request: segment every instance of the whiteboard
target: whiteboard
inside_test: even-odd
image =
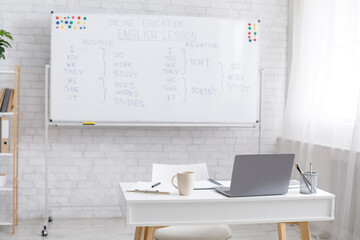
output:
[[[99,122],[138,123],[228,124],[232,125],[254,123],[259,119],[259,60],[258,21],[248,21],[229,19],[175,16],[135,15],[107,15],[55,13],[52,15],[51,34],[50,115],[51,122],[82,122],[86,121]]]

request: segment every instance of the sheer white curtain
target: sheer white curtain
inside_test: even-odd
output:
[[[285,112],[281,151],[296,151],[298,160],[304,169],[311,161],[319,173],[319,185],[332,193],[336,194],[336,220],[326,227],[332,239],[360,239],[360,161],[358,155],[360,147],[360,0],[294,0],[293,17],[292,56],[286,108]]]

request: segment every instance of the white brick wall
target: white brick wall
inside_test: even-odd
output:
[[[180,15],[262,19],[261,66],[264,70],[263,137],[262,152],[276,152],[276,140],[281,130],[285,99],[287,43],[287,0],[122,0],[73,0],[69,1],[53,0],[0,0],[0,27],[12,32],[14,37],[13,47],[7,54],[7,60],[0,65],[10,66],[16,63],[20,64],[22,68],[21,82],[20,161],[19,218],[32,218],[42,216],[44,207],[44,88],[44,64],[49,62],[50,54],[50,11],[63,12],[93,12],[123,14],[147,14]],[[151,175],[151,164],[155,162],[175,164],[199,162],[207,162],[210,176],[219,179],[229,179],[235,154],[257,152],[257,129],[178,127],[148,127],[86,128],[64,127],[50,129],[49,178],[51,208],[53,217],[87,217],[120,216],[118,181],[149,180]],[[11,175],[10,160],[0,159],[0,171],[7,171]],[[0,209],[11,199],[0,194]],[[0,87],[10,83],[1,76]]]

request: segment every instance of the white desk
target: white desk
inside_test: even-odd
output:
[[[286,223],[290,222],[301,223],[305,223],[308,229],[308,221],[334,220],[335,197],[334,195],[318,189],[316,194],[300,194],[298,189],[289,189],[288,193],[284,195],[279,195],[252,197],[247,197],[229,198],[222,195],[213,190],[202,190],[194,191],[193,196],[180,196],[174,192],[168,195],[126,192],[126,190],[131,188],[136,183],[119,183],[125,199],[127,208],[126,215],[126,221],[127,225],[142,226],[192,225],[197,224],[216,224],[220,223],[233,224],[274,223]],[[279,231],[279,236],[285,233],[285,225],[278,225]],[[230,185],[228,182],[223,185]]]

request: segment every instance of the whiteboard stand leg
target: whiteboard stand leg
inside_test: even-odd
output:
[[[259,108],[259,112],[258,129],[258,151],[259,155],[261,153],[261,149],[262,131],[261,124],[262,126],[262,97],[263,73],[263,69],[261,69],[259,70],[260,84],[260,89]]]
[[[45,202],[44,223],[44,227],[42,231],[41,232],[41,236],[45,238],[48,234],[47,227],[48,222],[52,222],[53,218],[50,215],[48,199],[49,198],[48,179],[48,142],[49,114],[48,109],[49,93],[48,95],[49,87],[49,73],[50,67],[47,63],[47,65],[45,65],[45,120],[45,151]]]

